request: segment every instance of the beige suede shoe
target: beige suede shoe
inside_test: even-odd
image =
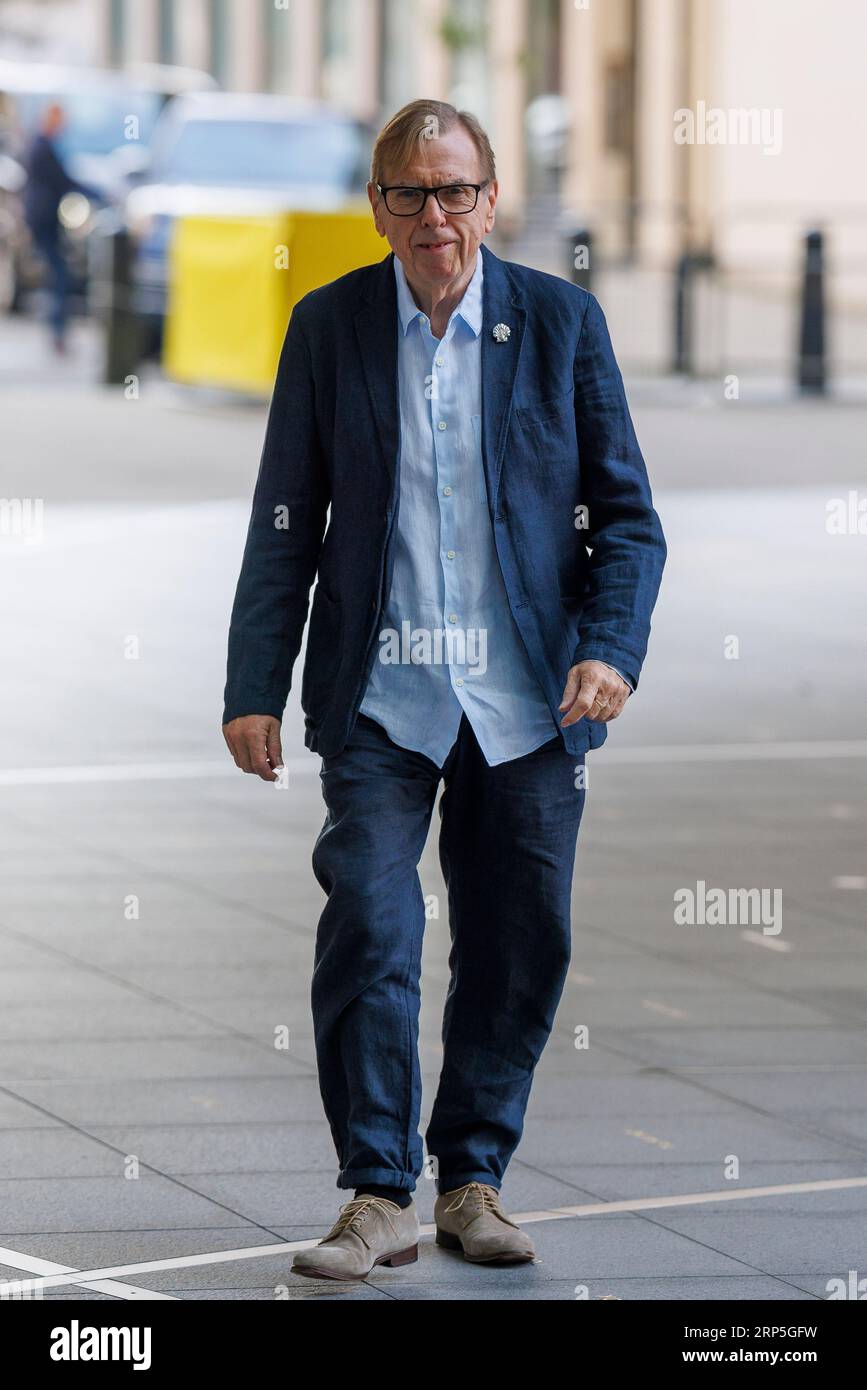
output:
[[[414,1201],[405,1210],[389,1200],[371,1195],[361,1195],[341,1207],[339,1218],[330,1232],[316,1247],[296,1252],[291,1272],[309,1277],[348,1280],[363,1280],[377,1264],[396,1267],[417,1261],[419,1223]]]
[[[507,1217],[501,1207],[498,1191],[492,1186],[473,1181],[458,1189],[438,1196],[435,1203],[436,1243],[444,1248],[463,1251],[464,1257],[471,1262],[504,1264],[521,1263],[535,1259],[535,1249],[531,1237]]]

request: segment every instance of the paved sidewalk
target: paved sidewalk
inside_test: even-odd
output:
[[[293,1278],[288,1243],[319,1238],[349,1194],[340,1192],[315,1076],[308,999],[315,924],[323,900],[308,863],[322,814],[316,758],[304,751],[296,693],[283,730],[291,785],[282,792],[234,772],[219,737],[225,634],[262,435],[262,411],[226,405],[212,411],[153,382],[138,403],[75,384],[33,382],[3,396],[12,483],[46,498],[42,543],[0,536],[0,581],[7,595],[5,699],[0,724],[0,1279],[81,1277],[45,1287],[45,1298],[306,1299],[826,1299],[829,1278],[867,1275],[867,861],[864,537],[826,534],[826,499],[864,482],[862,414],[848,410],[641,406],[636,415],[672,554],[640,692],[589,765],[591,781],[575,879],[573,964],[553,1037],[537,1073],[524,1136],[503,1188],[507,1208],[527,1216],[541,1263],[505,1270],[476,1268],[424,1238],[418,1263],[347,1286]],[[436,1085],[449,938],[433,833],[420,866],[424,892],[440,895],[441,915],[427,924],[421,1032],[425,1117]],[[698,886],[782,890],[782,931],[767,934],[760,923],[678,925],[673,895]],[[421,1218],[432,1219],[432,1184],[420,1181]],[[274,1048],[275,1030],[287,1027],[289,1050]],[[739,659],[724,657],[728,637],[739,637]],[[580,1026],[589,1027],[589,1048],[575,1049]]]

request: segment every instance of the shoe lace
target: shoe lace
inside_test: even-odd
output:
[[[445,1211],[450,1212],[458,1210],[471,1193],[480,1201],[481,1209],[477,1215],[482,1215],[487,1211],[510,1226],[520,1229],[517,1225],[508,1218],[502,1210],[498,1192],[492,1186],[473,1181],[460,1190],[460,1196],[447,1207]]]
[[[400,1208],[386,1199],[376,1197],[372,1195],[363,1195],[350,1201],[340,1208],[340,1214],[337,1221],[325,1240],[331,1240],[349,1229],[358,1232],[371,1212],[376,1210],[384,1217],[397,1239],[397,1232],[389,1212],[399,1212]]]

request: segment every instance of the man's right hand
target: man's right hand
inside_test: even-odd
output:
[[[224,738],[237,766],[246,773],[254,773],[264,780],[271,782],[279,780],[275,769],[283,767],[283,761],[280,734],[280,721],[269,715],[248,715],[237,718],[222,726]]]

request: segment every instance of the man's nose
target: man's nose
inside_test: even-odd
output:
[[[426,196],[424,204],[419,215],[424,225],[441,226],[445,224],[446,218],[440,206],[434,193],[430,192]]]

